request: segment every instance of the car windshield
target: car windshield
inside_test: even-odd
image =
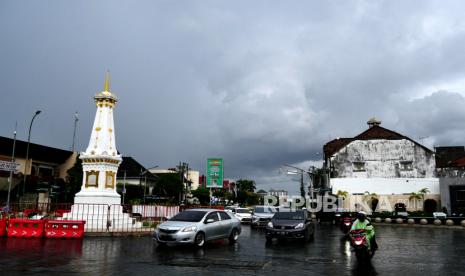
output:
[[[236,209],[236,213],[248,213],[251,212],[247,209]]]
[[[280,212],[276,213],[273,217],[274,219],[291,220],[303,220],[304,218],[304,212],[302,211],[299,211],[295,212]]]
[[[195,222],[200,222],[207,212],[203,211],[186,211],[179,213],[170,219],[168,220],[171,221],[176,221]]]
[[[277,210],[273,207],[268,206],[264,207],[263,206],[259,207],[255,207],[254,210],[255,213],[275,213],[276,211]]]

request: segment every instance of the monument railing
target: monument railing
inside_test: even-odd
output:
[[[61,203],[53,203],[21,202],[21,204],[11,204],[9,210],[3,210],[4,216],[37,219],[60,220],[82,220],[86,221],[85,232],[90,233],[117,233],[140,232],[152,232],[159,223],[177,214],[180,210],[180,206],[142,205],[128,205],[81,204]]]

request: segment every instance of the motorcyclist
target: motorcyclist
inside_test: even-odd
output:
[[[366,232],[366,238],[368,242],[369,248],[370,250],[371,248],[373,253],[378,247],[375,238],[375,231],[373,226],[369,220],[367,219],[367,215],[365,211],[361,211],[357,214],[357,218],[353,223],[351,229],[351,231],[355,230],[364,229]]]

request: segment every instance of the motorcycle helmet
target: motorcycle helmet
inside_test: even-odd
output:
[[[365,221],[366,217],[366,212],[362,211],[360,211],[357,215],[357,219],[362,222]]]

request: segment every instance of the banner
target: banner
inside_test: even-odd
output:
[[[10,171],[17,172],[19,169],[20,164],[18,163],[13,163],[9,161],[0,160],[0,170],[3,171]]]
[[[223,159],[219,158],[211,158],[207,159],[206,186],[208,188],[222,188],[223,186]]]

